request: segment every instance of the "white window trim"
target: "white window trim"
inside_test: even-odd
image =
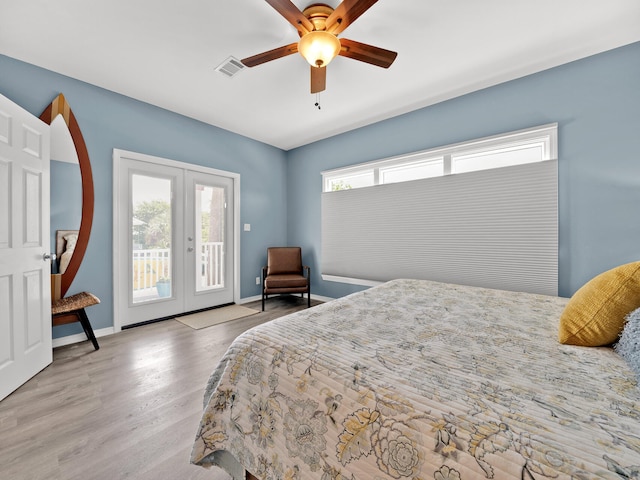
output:
[[[444,146],[401,155],[340,168],[322,171],[323,192],[331,192],[331,181],[347,176],[374,171],[374,185],[378,185],[380,177],[379,171],[383,168],[412,164],[433,159],[444,158],[444,167],[443,175],[452,174],[451,159],[453,155],[470,153],[502,147],[511,147],[537,140],[544,140],[546,147],[542,160],[554,160],[558,158],[557,122],[534,127]]]

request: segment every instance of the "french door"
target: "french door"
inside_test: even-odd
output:
[[[114,262],[117,266],[114,278],[114,296],[117,319],[114,323],[124,326],[233,302],[235,298],[235,199],[236,175],[172,161],[116,150],[114,154],[114,167],[117,163],[116,207],[117,212],[114,216]]]

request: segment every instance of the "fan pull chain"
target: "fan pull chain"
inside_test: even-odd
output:
[[[316,93],[316,101],[314,105],[319,110],[321,110],[320,99],[320,94],[318,93]]]

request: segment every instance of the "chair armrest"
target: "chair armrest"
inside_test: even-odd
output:
[[[310,277],[310,267],[308,266],[303,266],[303,271],[306,271],[306,276],[309,277]]]

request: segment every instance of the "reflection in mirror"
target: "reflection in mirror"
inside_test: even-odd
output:
[[[58,272],[51,272],[56,273],[64,274],[66,271],[74,253],[77,242],[79,230],[56,230],[55,245],[56,260],[55,265],[57,266]]]
[[[52,164],[57,171],[52,173],[51,193],[52,201],[56,203],[55,210],[52,203],[52,214],[56,215],[56,221],[65,222],[56,227],[52,216],[52,229],[53,233],[58,229],[78,230],[77,241],[65,271],[61,276],[60,289],[60,295],[64,296],[68,290],[79,268],[88,244],[93,218],[94,196],[92,175],[90,162],[84,139],[74,115],[64,97],[61,93],[43,112],[40,116],[41,120],[52,126],[52,154],[56,160]],[[81,201],[77,200],[77,182],[73,180],[73,174],[75,169],[79,170],[81,187],[80,191]],[[72,224],[77,216],[74,212],[79,206],[81,211],[79,222]],[[68,137],[70,137],[73,148],[69,146]],[[76,199],[68,201],[67,196]],[[75,156],[70,150],[75,150]],[[74,167],[77,161],[78,168]]]
[[[50,176],[51,180],[50,213],[51,251],[56,253],[57,258],[52,264],[52,273],[65,273],[75,247],[76,241],[72,242],[73,248],[67,248],[67,243],[64,237],[70,235],[69,230],[75,231],[76,237],[80,226],[82,214],[82,182],[78,157],[68,128],[62,116],[58,114],[51,124],[51,153]]]

